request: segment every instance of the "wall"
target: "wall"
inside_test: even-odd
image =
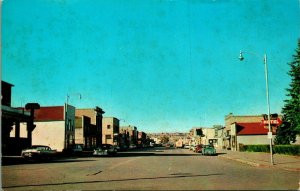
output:
[[[84,144],[84,138],[83,133],[84,127],[83,120],[83,116],[79,117],[76,117],[75,124],[75,144]]]
[[[237,138],[237,148],[239,148],[239,145],[240,143],[246,145],[253,145],[266,144],[266,145],[270,144],[270,139],[268,139],[267,135],[238,135]],[[273,135],[273,137],[272,141],[274,141],[275,135]]]
[[[209,140],[212,139],[216,139],[215,136],[215,129],[213,128],[202,128],[202,130],[204,137],[201,137],[201,144],[205,144],[205,145],[209,144]]]
[[[57,149],[57,151],[62,151],[64,148],[65,125],[65,121],[52,121],[50,122],[35,122],[36,126],[36,127],[32,133],[32,145],[45,145],[49,146],[53,149]]]
[[[262,115],[246,116],[241,116],[227,115],[225,118],[225,128],[226,130],[230,130],[231,128],[231,124],[235,122],[239,123],[254,122],[261,122],[263,119]]]
[[[232,114],[228,114],[230,115],[225,116],[225,126],[224,133],[227,138],[228,135],[230,139],[224,139],[222,144],[226,149],[237,150],[238,145],[237,142],[235,135],[235,133],[231,132],[232,128],[232,124],[236,122],[237,123],[246,123],[257,122],[261,122],[263,119],[262,115],[244,116],[236,116]]]
[[[65,144],[64,148],[68,148],[75,144],[75,107],[70,105],[67,105],[66,111],[65,114],[65,126],[66,130],[65,134],[66,134]]]
[[[76,113],[75,111],[76,116],[83,116],[83,115],[91,118],[91,124],[97,125],[96,124],[96,114],[94,109],[76,109]]]

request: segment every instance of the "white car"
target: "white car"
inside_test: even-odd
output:
[[[102,146],[98,148],[94,149],[93,155],[96,156],[103,156],[116,155],[117,153],[117,148],[114,146],[110,144],[102,144]]]
[[[195,151],[195,147],[197,147],[195,145],[191,145],[189,149],[189,150],[194,151]]]
[[[137,148],[136,147],[136,145],[134,144],[132,144],[128,147],[131,149]]]
[[[23,149],[21,153],[21,155],[23,158],[27,158],[44,159],[50,159],[56,155],[57,153],[57,151],[56,150],[52,150],[49,146],[39,145],[34,145],[27,149]]]

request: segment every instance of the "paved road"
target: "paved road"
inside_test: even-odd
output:
[[[63,159],[45,163],[37,163],[25,164],[2,166],[2,188],[5,190],[111,190],[115,189],[124,190],[160,190],[164,189],[173,190],[186,190],[191,189],[196,190],[211,189],[216,190],[227,189],[231,190],[244,189],[253,189],[257,190],[266,189],[270,190],[279,189],[283,190],[290,189],[297,190],[299,187],[299,172],[291,172],[277,169],[269,168],[254,167],[222,158],[218,156],[202,156],[185,149],[156,149],[158,148],[141,151],[118,153],[117,157],[92,157]]]

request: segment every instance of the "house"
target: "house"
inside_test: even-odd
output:
[[[120,127],[119,126],[119,119],[118,119],[114,117],[104,117],[102,123],[102,143],[105,144],[119,145],[118,141],[119,139],[119,131]]]
[[[98,147],[102,144],[102,122],[103,116],[101,116],[105,113],[101,108],[97,107],[96,108],[80,109],[76,109],[75,114],[75,144],[82,144],[84,149],[88,149]]]
[[[231,126],[231,150],[235,151],[239,151],[240,146],[243,145],[268,144],[270,143],[270,139],[268,139],[267,135],[269,130],[260,122],[258,123],[233,123]],[[276,135],[276,131],[274,130],[272,131],[273,135],[272,139],[273,141]]]
[[[32,133],[32,145],[45,145],[49,146],[53,149],[55,149],[60,152],[64,150],[72,148],[75,143],[75,107],[66,104],[63,106],[52,106],[42,107],[34,113],[36,127]],[[23,133],[25,132],[20,132]]]
[[[35,110],[39,108],[39,104],[35,103],[30,103],[26,104],[26,108],[31,111],[27,111],[23,108],[18,108],[12,107],[11,101],[12,99],[12,88],[14,85],[1,80],[1,93],[2,97],[1,102],[1,141],[2,155],[21,155],[21,150],[31,146],[32,142],[32,132],[35,128],[34,123],[34,114]],[[21,130],[24,130],[24,135],[21,135]],[[23,127],[20,126],[23,125]]]

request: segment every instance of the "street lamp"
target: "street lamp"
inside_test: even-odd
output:
[[[263,57],[265,73],[266,89],[267,106],[268,114],[268,128],[269,132],[268,133],[268,137],[270,140],[270,151],[271,163],[273,166],[273,159],[272,142],[272,133],[271,129],[270,114],[270,107],[269,96],[268,79],[268,75],[267,60],[267,56],[265,53]],[[257,56],[258,56],[257,54],[249,52],[244,52],[240,51],[239,60],[242,61],[244,60],[243,53],[247,53],[250,54]]]
[[[69,128],[70,124],[70,121],[68,115],[68,105],[70,97],[70,94],[67,94],[66,98],[65,113],[65,128],[69,129],[70,127]],[[67,141],[68,142],[65,142],[65,147],[67,148],[69,144],[69,138]],[[80,100],[81,100],[81,94],[79,93],[75,93],[77,94],[71,94],[74,95],[78,95]],[[65,141],[66,141],[67,138],[67,133],[65,130]]]
[[[80,93],[77,93],[73,94],[67,94],[66,99],[66,104],[68,104],[69,100],[71,95],[76,95],[80,98],[78,99],[81,100],[81,96],[82,97]]]

